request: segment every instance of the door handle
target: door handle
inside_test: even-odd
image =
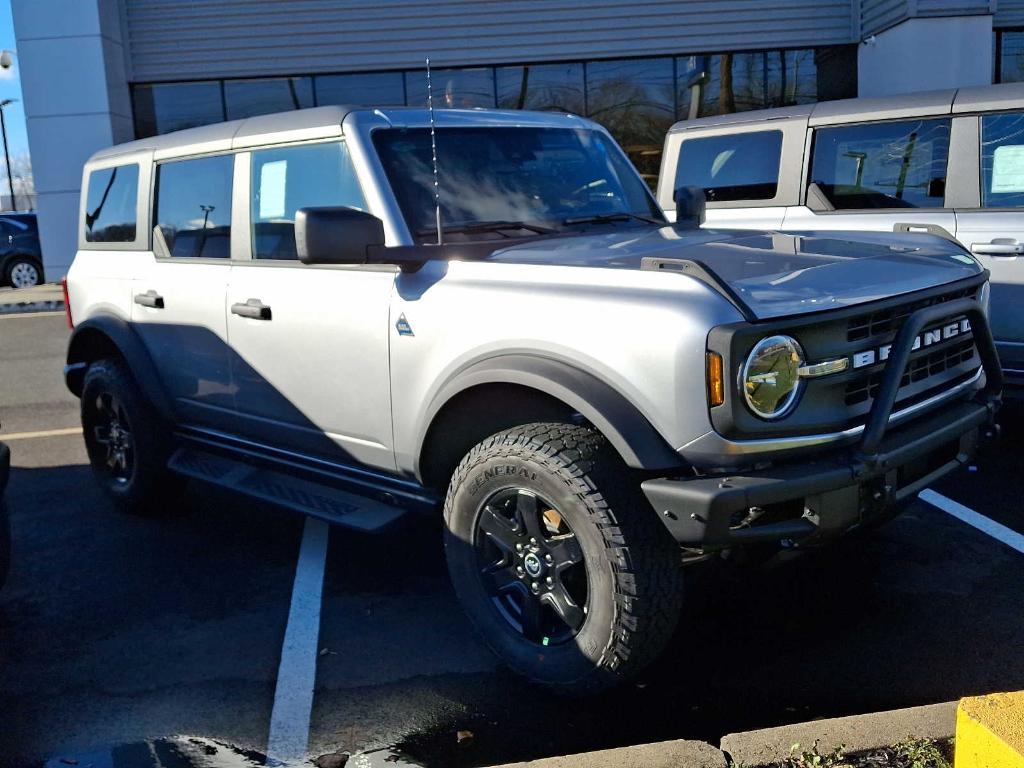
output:
[[[154,290],[151,290],[134,296],[134,303],[148,308],[161,309],[165,309],[164,298]]]
[[[972,244],[971,249],[974,254],[1007,257],[1012,257],[1024,254],[1024,244],[999,242],[991,242],[987,243],[976,243]]]
[[[251,319],[271,321],[272,317],[271,307],[263,304],[259,299],[251,298],[243,303],[236,303],[232,304],[231,309],[232,314]]]

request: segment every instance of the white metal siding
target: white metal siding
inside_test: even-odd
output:
[[[188,0],[122,0],[132,80],[138,82],[195,78],[415,68],[429,55],[436,66],[623,57],[781,47],[806,47],[853,42],[856,28],[852,0],[429,0],[222,0],[202,3]]]
[[[917,16],[948,16],[985,14],[990,13],[989,0],[917,0]]]
[[[996,27],[1024,27],[1024,0],[998,0],[994,17],[993,24]]]
[[[909,17],[909,5],[908,0],[862,0],[861,15],[861,33],[864,38],[893,26]]]

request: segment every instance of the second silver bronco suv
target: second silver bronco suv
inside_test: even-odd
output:
[[[72,332],[66,367],[67,386],[80,397],[86,447],[95,472],[110,494],[141,514],[171,505],[188,476],[365,532],[384,528],[411,512],[444,513],[446,554],[456,592],[489,646],[516,672],[556,690],[585,694],[627,680],[657,656],[672,633],[680,611],[682,566],[748,545],[808,547],[886,516],[926,485],[967,461],[980,435],[992,429],[1001,374],[986,320],[987,274],[961,246],[930,235],[702,231],[700,194],[677,192],[678,221],[670,226],[637,173],[603,127],[571,115],[439,110],[434,131],[427,110],[322,108],[236,121],[137,141],[97,153],[84,170],[79,249],[67,279]]]

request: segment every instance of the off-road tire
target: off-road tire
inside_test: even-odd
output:
[[[166,467],[172,446],[167,429],[139,388],[126,365],[120,359],[101,359],[90,364],[84,378],[81,400],[81,410],[84,440],[94,474],[106,492],[129,513],[145,516],[165,514],[176,509],[175,503],[184,485],[184,479],[170,472]],[[106,466],[106,447],[97,441],[95,403],[103,395],[111,395],[121,404],[134,444],[134,459],[128,477],[118,480]]]
[[[450,483],[444,507],[446,554],[454,588],[466,611],[492,651],[516,673],[555,692],[568,695],[586,695],[610,688],[631,679],[659,656],[675,630],[682,602],[680,550],[639,491],[638,482],[605,438],[591,428],[563,423],[544,423],[521,426],[493,435],[473,448],[457,468]],[[513,629],[497,610],[480,577],[479,561],[473,546],[477,519],[487,497],[511,483],[551,500],[573,530],[583,551],[588,589],[586,618],[572,642],[544,648]]]

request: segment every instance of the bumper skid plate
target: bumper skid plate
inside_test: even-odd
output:
[[[654,479],[643,482],[641,488],[676,540],[682,544],[713,549],[765,541],[802,540],[841,533],[904,500],[969,460],[982,433],[992,432],[1002,386],[1001,369],[983,308],[974,300],[965,298],[921,309],[906,319],[894,342],[886,370],[858,445],[812,460],[798,461],[738,475],[681,479]],[[901,379],[909,361],[914,340],[926,325],[954,314],[968,316],[986,376],[985,386],[969,401],[954,402],[938,412],[888,431],[889,419],[893,411]]]

